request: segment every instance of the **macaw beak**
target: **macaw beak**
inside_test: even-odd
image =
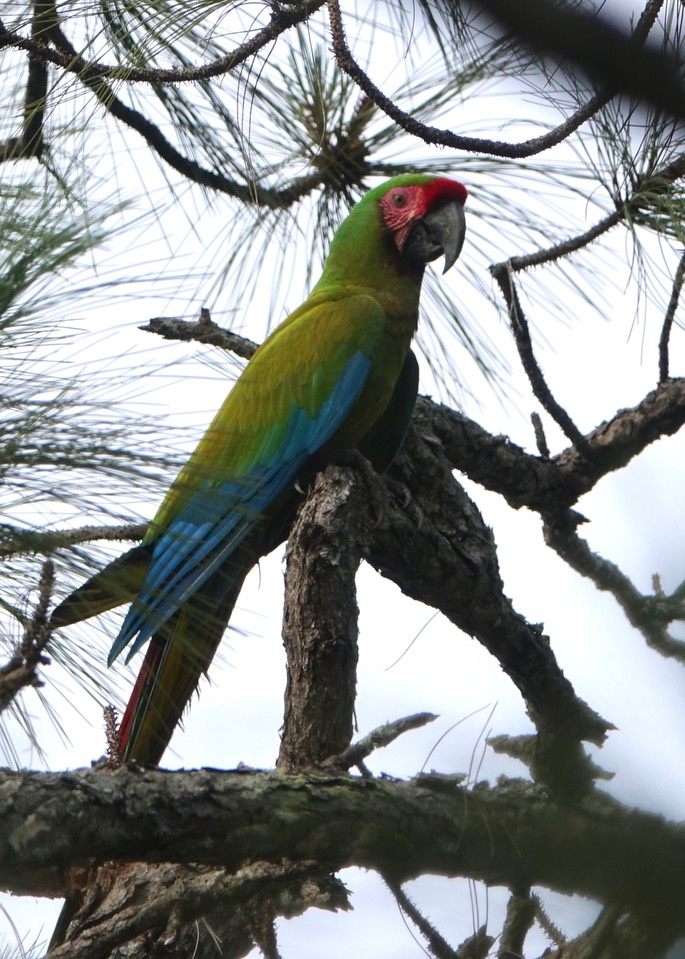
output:
[[[424,264],[444,255],[445,261],[443,274],[453,266],[460,254],[464,242],[466,229],[463,203],[457,200],[451,200],[430,211],[414,225],[406,241],[403,252],[407,256]]]

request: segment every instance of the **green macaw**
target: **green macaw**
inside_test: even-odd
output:
[[[130,644],[129,658],[151,640],[119,730],[123,758],[157,764],[203,672],[208,669],[248,571],[286,536],[297,504],[296,482],[341,451],[357,448],[380,470],[387,466],[405,437],[417,393],[418,367],[409,346],[417,327],[421,283],[426,263],[444,255],[446,271],[457,260],[464,240],[466,187],[453,179],[419,174],[398,176],[366,194],[337,229],[321,276],[306,301],[282,322],[255,353],[224,402],[192,456],[167,493],[141,544],[117,559],[59,604],[52,616],[53,627],[69,625],[126,602],[131,604],[109,658],[109,664]]]

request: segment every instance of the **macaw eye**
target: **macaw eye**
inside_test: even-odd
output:
[[[403,193],[398,192],[393,194],[392,195],[392,202],[395,207],[400,208],[406,206],[407,202],[407,196]]]

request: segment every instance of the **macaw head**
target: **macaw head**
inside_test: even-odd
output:
[[[464,204],[467,196],[466,188],[458,181],[446,177],[423,174],[406,174],[394,178],[369,191],[353,208],[338,229],[332,241],[321,284],[362,285],[376,286],[391,283],[394,277],[404,277],[411,283],[420,285],[425,265],[441,256],[445,258],[444,272],[452,266],[461,252],[465,234]]]
[[[398,177],[385,184],[379,202],[382,219],[402,257],[421,265],[445,255],[444,273],[454,264],[461,251],[465,236],[464,204],[467,196],[466,188],[460,182],[444,177],[417,176]]]

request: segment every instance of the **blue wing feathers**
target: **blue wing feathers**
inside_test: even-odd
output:
[[[372,360],[360,351],[350,357],[333,389],[313,417],[302,406],[294,406],[284,427],[276,450],[264,444],[257,456],[255,465],[249,473],[217,484],[203,481],[193,493],[181,511],[154,543],[151,565],[139,596],[130,608],[109,656],[110,664],[133,639],[129,659],[208,578],[224,561],[254,527],[257,522],[294,480],[308,458],[328,442],[345,422],[367,379]],[[320,383],[312,382],[312,394],[318,394]]]

